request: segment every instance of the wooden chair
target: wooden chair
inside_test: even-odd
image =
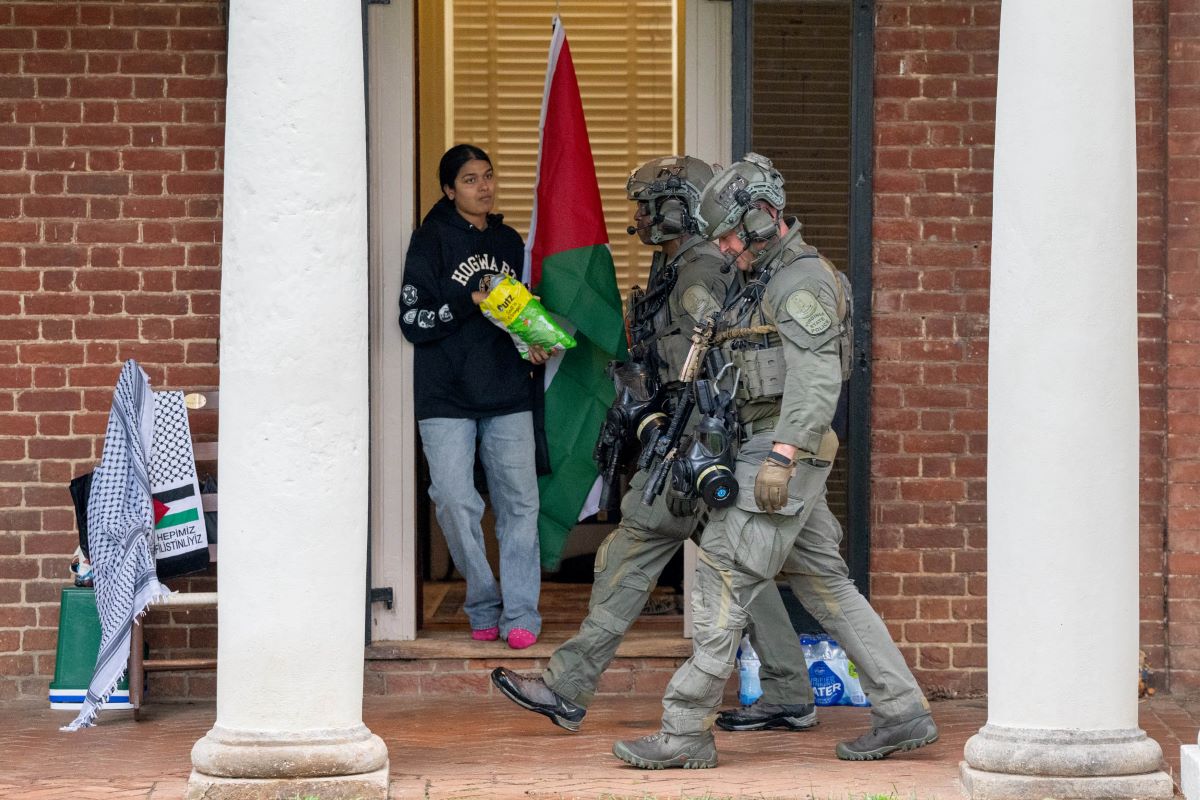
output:
[[[217,669],[216,658],[144,658],[144,619],[133,624],[128,674],[129,698],[135,720],[140,718],[146,672]],[[164,611],[186,611],[217,608],[217,592],[179,592],[149,606],[146,613]],[[219,392],[204,392],[185,395],[185,403],[189,410],[217,410],[219,406]],[[218,442],[193,442],[194,457],[197,464],[206,463],[217,464]],[[218,511],[218,494],[202,494],[203,512],[214,512]],[[210,561],[215,562],[217,557],[217,544],[209,544]]]

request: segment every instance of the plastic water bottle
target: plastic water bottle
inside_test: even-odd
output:
[[[816,658],[816,654],[815,649],[817,641],[815,637],[808,635],[802,635],[800,638],[801,650],[806,662],[806,666],[810,666]]]
[[[739,670],[739,701],[742,705],[750,706],[763,695],[759,675],[760,661],[747,636],[743,636],[737,658]]]
[[[836,644],[831,638],[825,635],[819,637],[816,647],[816,656],[818,660],[829,662],[835,658],[836,653],[835,648]]]

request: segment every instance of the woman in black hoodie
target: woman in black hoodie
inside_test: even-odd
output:
[[[503,638],[515,649],[535,643],[542,622],[537,608],[540,591],[540,565],[537,529],[539,499],[535,463],[530,364],[521,358],[509,334],[484,317],[477,306],[484,296],[479,283],[485,276],[503,272],[519,279],[524,247],[520,235],[492,212],[495,187],[492,165],[485,151],[470,145],[457,145],[443,154],[438,174],[444,197],[435,204],[411,239],[406,258],[400,304],[400,325],[404,336],[414,345],[414,395],[416,415],[431,476],[430,495],[453,560],[467,584],[465,608],[475,640]],[[473,483],[476,443],[486,475],[500,549],[500,587],[496,583],[486,557],[480,520],[485,506]],[[534,364],[547,360],[544,350],[531,349]]]

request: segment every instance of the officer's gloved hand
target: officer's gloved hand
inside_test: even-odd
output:
[[[676,517],[684,518],[694,516],[697,511],[697,498],[677,491],[669,484],[665,489],[665,503],[669,513]]]
[[[754,489],[755,501],[759,508],[767,512],[776,512],[783,508],[788,501],[788,485],[795,468],[795,461],[773,451],[767,454],[757,474]]]

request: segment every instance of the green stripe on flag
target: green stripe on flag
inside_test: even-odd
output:
[[[569,320],[598,347],[619,358],[626,352],[624,322],[611,253],[606,245],[596,245],[564,251],[544,258],[542,280],[536,288],[544,306]]]
[[[184,511],[173,514],[166,515],[156,524],[155,529],[161,529],[199,520],[196,508],[191,508]]]
[[[538,523],[542,565],[548,570],[558,570],[565,543],[598,473],[592,454],[597,435],[615,392],[606,370],[611,355],[577,332],[577,347],[567,351],[545,394],[545,408],[547,441],[553,473],[539,478],[540,510]]]

